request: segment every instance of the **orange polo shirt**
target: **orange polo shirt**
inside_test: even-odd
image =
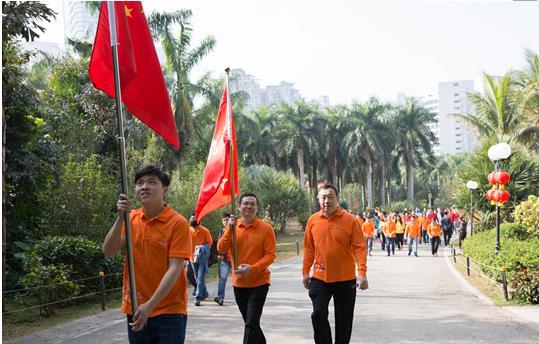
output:
[[[320,211],[312,215],[307,222],[304,239],[303,275],[309,274],[312,266],[314,265],[313,277],[328,283],[351,280],[356,278],[356,264],[360,276],[366,276],[367,266],[366,267],[367,256],[366,241],[359,228],[354,216],[338,208],[335,214],[328,218]]]
[[[390,220],[386,222],[386,225],[384,229],[384,234],[389,238],[395,238],[396,236],[397,227],[395,222]]]
[[[243,264],[247,264],[251,265],[252,273],[248,275],[244,276],[232,273],[232,284],[234,287],[249,288],[270,284],[270,272],[268,268],[274,261],[276,253],[276,243],[274,229],[267,223],[256,218],[252,224],[245,225],[241,219],[237,221],[236,232],[236,236],[237,242],[236,247],[237,259],[237,266]],[[224,234],[217,244],[217,250],[221,253],[228,253],[231,260],[232,266],[234,266],[234,260],[232,252],[232,231],[227,227]]]
[[[421,219],[420,223],[421,225],[421,229],[423,230],[427,230],[428,227],[430,223],[430,219],[427,219],[429,218],[425,216],[420,218]]]
[[[361,229],[362,225],[366,222],[360,217],[356,217],[356,219],[358,222],[360,226]]]
[[[155,218],[148,218],[141,209],[131,211],[130,216],[135,278],[137,291],[137,305],[146,304],[155,292],[168,268],[168,258],[174,258],[189,259],[191,252],[191,236],[187,220],[167,205]],[[182,266],[181,274],[169,292],[149,314],[149,318],[162,314],[182,314],[187,315],[187,307],[188,297],[186,273]],[[122,313],[132,315],[128,266],[126,254],[123,277],[123,290]],[[121,233],[125,237],[125,225]]]
[[[408,237],[412,237],[412,238],[421,236],[420,235],[420,226],[419,222],[414,220],[414,222],[409,222],[406,226],[405,235]]]
[[[441,227],[439,224],[434,223],[429,225],[427,230],[430,237],[432,237],[441,236],[442,232]]]
[[[207,244],[211,247],[213,243],[213,239],[212,239],[210,231],[205,227],[201,225],[199,225],[196,229],[192,227],[190,227],[190,228],[192,235],[192,251],[191,258],[193,258],[195,250],[195,247],[203,244]]]
[[[366,238],[373,237],[375,228],[375,226],[374,222],[365,222],[362,226],[361,228],[364,236]]]

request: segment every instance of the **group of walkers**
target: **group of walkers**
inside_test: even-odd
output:
[[[442,238],[445,246],[450,245],[453,234],[455,230],[459,230],[459,247],[466,236],[466,231],[467,223],[465,218],[461,217],[457,209],[450,209],[442,210],[438,208],[436,211],[432,208],[421,210],[417,208],[413,210],[404,209],[402,212],[396,211],[392,211],[388,213],[377,209],[368,215],[366,212],[354,214],[361,227],[365,238],[369,256],[372,256],[373,245],[375,240],[379,240],[381,249],[387,252],[387,256],[395,255],[395,245],[399,251],[407,245],[409,257],[412,253],[417,257],[419,244],[431,244],[431,252],[433,256],[438,256],[438,251]]]
[[[132,305],[128,262],[124,263],[122,311],[127,317],[127,330],[130,343],[184,343],[187,324],[188,292],[185,266],[192,265],[197,281],[197,286],[194,292],[196,307],[209,296],[204,279],[208,265],[209,252],[213,242],[209,230],[197,222],[194,216],[188,221],[165,203],[170,177],[158,167],[146,166],[135,174],[135,194],[142,207],[135,210],[133,202],[125,195],[120,195],[116,205],[120,215],[107,234],[103,246],[104,256],[113,257],[125,247],[127,242],[125,220],[129,220],[131,231],[132,253],[135,263],[133,267],[135,280],[137,308]],[[302,281],[312,302],[313,310],[311,317],[314,341],[319,344],[329,344],[333,342],[328,316],[329,303],[333,297],[335,312],[335,343],[350,343],[356,296],[356,288],[363,290],[368,288],[367,271],[367,244],[359,221],[350,213],[340,208],[338,190],[332,185],[321,186],[318,196],[320,210],[309,218],[305,230],[302,275],[298,282]],[[276,245],[274,230],[271,225],[258,218],[258,199],[254,193],[243,193],[239,199],[239,219],[232,214],[225,214],[217,245],[217,251],[222,254],[218,292],[213,301],[222,306],[227,276],[232,270],[232,283],[236,304],[244,322],[243,344],[263,344],[267,341],[259,323],[271,282],[269,267],[275,259]],[[233,231],[235,227],[236,254],[232,255]]]

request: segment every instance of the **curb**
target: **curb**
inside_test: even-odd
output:
[[[495,304],[491,299],[483,294],[477,289],[470,284],[456,269],[453,265],[450,260],[450,254],[446,253],[445,258],[447,264],[449,268],[455,277],[455,278],[459,280],[465,288],[473,294],[482,302],[489,305],[493,305],[494,306]]]

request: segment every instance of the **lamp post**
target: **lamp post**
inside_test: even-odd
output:
[[[497,173],[499,171],[499,167],[500,161],[507,159],[511,154],[511,147],[506,143],[500,143],[490,147],[487,154],[488,154],[489,159],[495,163],[495,169]],[[499,208],[499,202],[496,202],[496,235],[495,254],[498,254],[501,248],[500,241],[500,231]],[[499,185],[498,183],[496,189],[499,190]]]
[[[467,182],[466,186],[470,191],[470,234],[472,237],[473,233],[473,191],[477,189],[478,187],[478,183],[470,180],[470,181]]]

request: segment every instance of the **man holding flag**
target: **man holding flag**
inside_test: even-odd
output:
[[[187,286],[183,260],[189,259],[191,252],[191,237],[186,220],[163,202],[170,182],[169,176],[155,166],[147,166],[137,173],[135,193],[143,208],[130,213],[134,206],[127,195],[127,182],[126,159],[122,102],[131,113],[171,144],[174,148],[179,149],[179,141],[167,89],[146,18],[140,1],[102,2],[95,40],[89,65],[89,76],[95,87],[103,91],[116,100],[117,129],[120,154],[121,194],[116,205],[121,214],[105,238],[103,252],[108,257],[112,257],[125,247],[127,252],[124,273],[122,311],[128,315],[128,335],[130,343],[184,343],[187,311]]]
[[[188,300],[186,275],[183,265],[184,260],[190,257],[192,248],[190,231],[186,219],[163,202],[171,180],[168,175],[155,166],[146,166],[135,175],[135,191],[137,199],[141,202],[143,208],[133,211],[133,202],[126,196],[121,194],[116,205],[121,214],[105,238],[103,250],[106,257],[113,257],[126,245],[124,213],[130,213],[130,221],[133,231],[133,255],[137,262],[134,271],[136,277],[137,299],[139,306],[134,313],[130,296],[130,286],[127,263],[124,267],[122,312],[127,314],[129,343],[184,343],[187,315],[187,304]]]
[[[221,253],[227,253],[231,250],[233,237],[231,228],[237,225],[237,255],[232,257],[232,264],[237,267],[232,277],[235,299],[245,324],[243,342],[245,344],[266,344],[266,339],[260,326],[260,320],[270,284],[270,272],[268,268],[274,261],[276,253],[276,243],[274,231],[271,225],[257,218],[258,202],[256,195],[249,193],[244,193],[239,200],[240,220],[236,223],[235,217],[231,215],[225,233],[217,245],[217,250]]]

